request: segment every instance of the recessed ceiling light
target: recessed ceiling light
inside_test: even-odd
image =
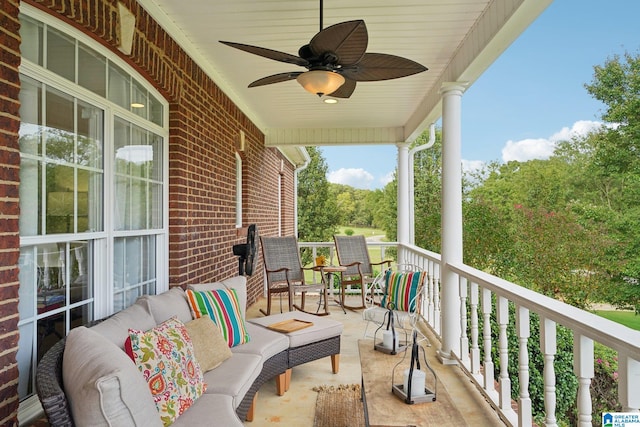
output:
[[[338,100],[334,98],[326,98],[322,101],[325,103],[330,104],[334,104],[338,103]]]

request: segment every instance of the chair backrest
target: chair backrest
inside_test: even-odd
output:
[[[266,277],[267,275],[267,282],[271,284],[287,281],[285,272],[269,273],[267,272],[285,268],[289,269],[289,279],[293,281],[304,283],[304,276],[301,264],[300,255],[297,239],[293,236],[287,237],[260,237]]]
[[[360,267],[364,275],[372,275],[373,271],[365,238],[363,235],[343,236],[333,235],[336,248],[338,259],[340,265],[348,265],[357,262],[361,263]],[[347,268],[344,274],[347,275],[355,275],[359,273],[357,266],[352,266]]]

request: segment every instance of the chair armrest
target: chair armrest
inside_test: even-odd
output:
[[[387,267],[390,267],[392,262],[394,262],[391,260],[384,260],[380,262],[372,262],[371,265],[380,265],[387,264]]]
[[[273,270],[269,270],[265,268],[265,271],[267,274],[272,273],[283,272],[287,272],[291,269],[284,267],[279,269]]]

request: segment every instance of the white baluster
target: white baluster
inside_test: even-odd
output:
[[[436,279],[435,276],[435,264],[433,261],[429,261],[429,273],[427,285],[428,287],[428,322],[433,328],[435,324],[435,318],[434,311],[435,313],[434,302],[434,284]]]
[[[441,335],[441,324],[440,301],[440,265],[436,263],[434,267],[435,276],[434,285],[434,321],[433,325],[435,330],[438,335]]]
[[[618,354],[618,389],[619,401],[622,406],[623,412],[638,412],[640,407],[640,361],[622,353]]]
[[[467,334],[467,294],[468,292],[467,279],[463,277],[459,278],[460,305],[461,339],[460,347],[461,349],[460,359],[464,366],[468,369],[470,364],[469,353],[469,340]]]
[[[499,404],[502,411],[511,409],[511,383],[508,371],[508,348],[507,327],[509,320],[508,299],[498,296],[496,304],[496,315],[499,328],[499,359],[500,363],[499,386]]]
[[[578,378],[579,384],[577,400],[578,418],[578,426],[583,427],[590,427],[592,424],[592,404],[590,392],[590,386],[594,373],[594,341],[581,335],[574,335],[574,372]]]
[[[520,390],[518,404],[518,426],[532,426],[532,407],[529,392],[529,356],[527,344],[530,336],[529,310],[523,307],[518,306],[516,309],[516,327],[519,344],[519,386]]]
[[[554,366],[554,359],[557,352],[556,323],[540,316],[540,345],[544,358],[544,368],[543,372],[544,386],[544,400],[546,416],[545,417],[545,427],[557,427],[555,412],[556,410],[556,378]]]
[[[487,289],[482,288],[482,302],[483,324],[483,336],[484,358],[483,366],[484,370],[484,387],[488,394],[494,398],[496,398],[494,380],[494,366],[491,353],[492,346],[491,331],[491,321],[492,303],[491,292]]]
[[[478,306],[479,302],[479,294],[478,285],[472,281],[470,291],[470,305],[471,327],[471,373],[475,376],[480,375],[481,365],[480,361],[479,336]]]

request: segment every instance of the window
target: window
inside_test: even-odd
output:
[[[138,296],[165,290],[167,286],[167,151],[167,103],[131,69],[93,42],[43,13],[23,4],[20,18],[23,59],[21,66],[20,189],[20,231],[21,235],[19,324],[20,338],[18,355],[21,408],[34,396],[35,368],[44,353],[75,326],[83,325],[129,306]]]
[[[243,203],[242,200],[243,193],[242,188],[243,172],[242,163],[242,159],[239,153],[237,152],[235,153],[236,163],[236,227],[241,228],[243,223],[242,216]]]

